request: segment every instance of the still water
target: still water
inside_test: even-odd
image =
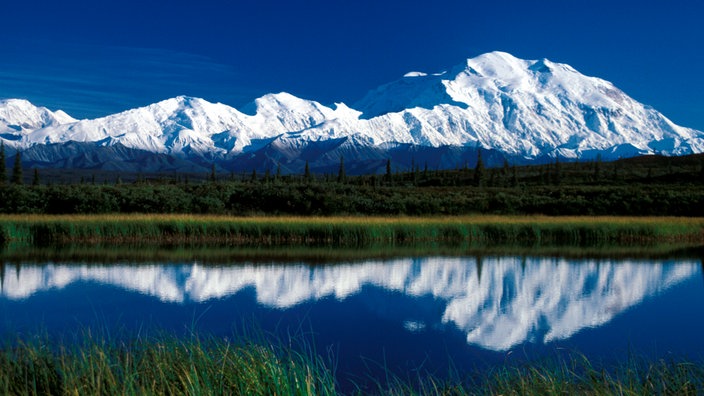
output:
[[[701,259],[577,259],[511,256],[507,257],[449,257],[409,258],[323,265],[280,263],[260,264],[204,265],[197,262],[137,264],[33,263],[3,264],[0,270],[0,335],[5,340],[43,332],[61,339],[89,328],[113,337],[147,334],[152,328],[184,335],[193,332],[227,338],[253,328],[282,337],[304,337],[321,355],[332,356],[339,376],[357,381],[387,370],[401,373],[420,372],[443,373],[449,369],[472,370],[513,361],[540,359],[571,350],[603,362],[621,360],[633,353],[655,359],[669,357],[700,359],[704,356],[704,282]]]

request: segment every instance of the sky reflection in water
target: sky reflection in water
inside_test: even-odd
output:
[[[313,267],[305,264],[209,266],[190,264],[93,265],[5,265],[2,269],[0,328],[3,332],[24,331],[36,326],[51,332],[94,321],[106,326],[142,326],[146,323],[172,329],[195,328],[203,333],[226,334],[248,320],[257,321],[268,331],[268,327],[283,329],[304,325],[325,348],[332,344],[339,352],[372,353],[375,347],[401,359],[417,361],[437,352],[461,359],[492,359],[490,355],[503,356],[513,350],[524,351],[543,348],[565,346],[588,354],[613,353],[613,348],[647,350],[655,345],[656,353],[702,353],[695,335],[703,331],[701,300],[703,295],[701,262],[696,260],[657,261],[649,260],[579,260],[528,257],[412,258]]]

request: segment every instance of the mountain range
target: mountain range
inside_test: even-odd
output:
[[[283,173],[302,173],[306,163],[317,173],[336,173],[342,158],[350,174],[383,172],[389,159],[397,170],[409,170],[413,166],[427,166],[433,169],[475,165],[479,152],[487,165],[542,163],[558,159],[571,160],[610,160],[647,154],[680,155],[704,152],[704,132],[676,125],[658,111],[631,98],[608,81],[583,75],[570,66],[546,60],[523,60],[503,52],[492,52],[473,58],[442,73],[411,72],[396,81],[378,87],[350,106],[340,103],[329,106],[286,93],[268,94],[239,109],[193,97],[181,96],[97,119],[76,120],[62,111],[51,111],[20,99],[0,100],[0,137],[10,157],[19,149],[26,165],[41,168],[74,168],[150,172],[174,171],[193,172],[208,171],[212,165],[225,171],[279,170]]]

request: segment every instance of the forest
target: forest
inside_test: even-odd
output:
[[[0,213],[72,214],[127,213],[187,213],[241,215],[449,215],[494,214],[531,215],[704,216],[704,154],[678,157],[645,156],[609,162],[569,162],[557,160],[544,165],[514,166],[505,162],[502,167],[486,168],[480,158],[473,167],[463,166],[450,170],[431,170],[424,166],[414,166],[412,170],[400,171],[389,160],[384,174],[350,176],[346,174],[342,159],[337,174],[318,174],[282,175],[276,169],[262,173],[218,174],[214,166],[208,174],[133,174],[84,170],[56,170],[23,168],[20,159],[11,167],[0,161]]]

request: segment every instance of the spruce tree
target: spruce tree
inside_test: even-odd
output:
[[[478,150],[477,155],[477,163],[475,167],[474,178],[474,182],[476,186],[481,186],[483,182],[485,169],[481,153],[481,150]]]
[[[217,181],[217,177],[215,164],[212,164],[211,167],[210,181],[214,183],[215,182]]]
[[[34,168],[33,172],[33,176],[32,185],[34,186],[38,186],[40,183],[39,173],[37,168]]]
[[[22,172],[21,156],[21,152],[17,151],[15,158],[11,182],[16,185],[21,185],[23,177]]]
[[[599,181],[601,177],[602,159],[602,158],[601,154],[597,154],[596,161],[594,165],[594,181]]]
[[[342,155],[340,158],[340,163],[338,175],[338,182],[341,183],[345,183],[346,179],[346,174],[344,162],[344,158]]]
[[[554,177],[553,181],[555,185],[560,185],[562,181],[562,177],[561,166],[558,156],[555,160],[554,173]]]
[[[309,163],[308,161],[305,162],[304,175],[304,180],[307,182],[309,182],[311,178]]]
[[[389,184],[391,184],[392,179],[391,166],[391,160],[389,159],[387,159],[386,168],[385,181]]]

